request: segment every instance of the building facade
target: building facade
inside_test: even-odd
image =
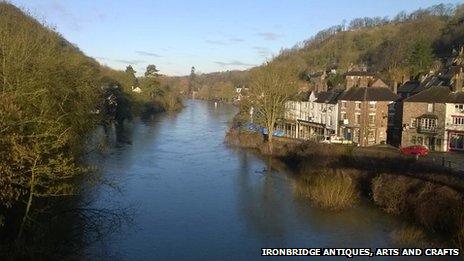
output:
[[[372,73],[365,71],[350,71],[345,74],[346,88],[347,90],[353,87],[365,87],[370,86],[371,83],[376,79],[376,75]]]
[[[398,97],[388,88],[383,87],[379,88],[375,87],[353,87],[342,95],[338,101],[339,119],[338,135],[344,139],[362,146],[367,146],[386,143],[387,137],[389,107]]]
[[[319,141],[327,139],[330,139],[331,136],[336,135],[338,123],[338,106],[337,99],[341,92],[324,92],[316,94],[315,92],[311,92],[308,98],[303,101],[288,101],[285,106],[285,112],[284,117],[278,124],[277,128],[283,130],[286,137],[307,140],[315,140]]]
[[[445,115],[445,150],[448,151],[464,152],[464,92],[451,92],[449,96],[446,104]]]

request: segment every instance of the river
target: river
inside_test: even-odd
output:
[[[93,159],[103,177],[117,182],[118,190],[101,188],[94,192],[95,205],[101,207],[119,206],[133,208],[132,222],[107,236],[103,242],[91,245],[86,251],[90,257],[126,260],[207,259],[258,259],[262,247],[392,247],[388,234],[399,224],[397,220],[366,204],[351,210],[333,212],[312,207],[309,201],[297,198],[293,190],[293,177],[286,172],[268,168],[265,160],[250,151],[228,147],[224,142],[224,135],[237,109],[230,105],[219,104],[217,108],[210,102],[188,100],[183,110],[176,114],[160,114],[149,120],[137,120],[130,124],[106,153]]]

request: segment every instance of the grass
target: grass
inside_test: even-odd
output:
[[[416,226],[408,225],[410,226],[404,226],[394,230],[390,235],[393,242],[396,244],[407,247],[423,247],[427,245],[426,235],[424,231],[420,228]]]
[[[339,173],[330,174],[328,173],[324,173],[315,176],[309,179],[302,179],[297,182],[296,191],[299,195],[310,199],[317,206],[333,210],[339,210],[351,207],[356,204],[359,198],[356,186],[351,177],[347,175]]]

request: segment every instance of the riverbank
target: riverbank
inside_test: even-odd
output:
[[[256,150],[258,153],[276,158],[285,163],[293,172],[297,181],[298,191],[307,197],[316,205],[338,210],[355,205],[360,197],[368,200],[389,214],[397,215],[430,233],[435,233],[443,236],[456,246],[463,248],[464,236],[464,180],[460,173],[444,169],[436,165],[431,165],[426,162],[418,162],[411,158],[392,153],[373,152],[367,149],[350,146],[323,144],[308,142],[301,142],[285,139],[274,139],[272,152],[262,135],[245,131],[230,129],[226,136],[226,142],[231,145]]]

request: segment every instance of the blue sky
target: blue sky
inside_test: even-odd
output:
[[[141,75],[148,64],[156,64],[162,73],[170,75],[187,75],[192,65],[203,73],[236,69],[246,69],[262,63],[276,54],[283,48],[289,48],[302,41],[309,38],[320,30],[358,17],[371,16],[392,16],[401,11],[410,11],[440,3],[458,3],[459,1],[446,0],[442,1],[424,0],[388,0],[383,1],[361,0],[352,1],[268,0],[244,0],[222,1],[203,0],[193,1],[167,0],[160,1],[148,0],[60,0],[10,0],[16,5],[30,11],[36,17],[55,27],[58,31],[87,54],[95,58],[100,62],[116,69],[123,69],[130,63]]]

